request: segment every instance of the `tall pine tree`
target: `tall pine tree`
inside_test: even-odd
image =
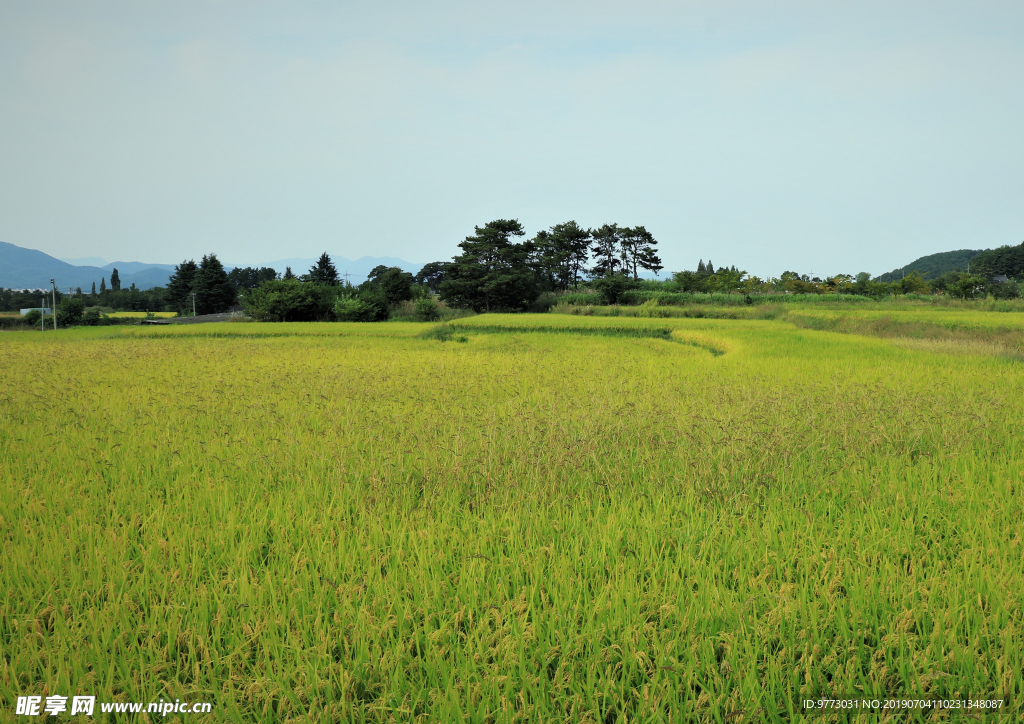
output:
[[[539,230],[531,242],[533,248],[530,263],[540,280],[545,291],[563,288],[561,282],[562,255],[561,251],[554,242],[550,233],[545,230]]]
[[[551,238],[553,243],[558,250],[562,268],[560,275],[563,290],[571,286],[576,289],[589,259],[591,239],[591,232],[579,226],[575,220],[556,225],[551,228]]]
[[[332,286],[337,286],[339,282],[338,273],[328,254],[324,252],[313,267],[311,268],[306,276],[306,281],[313,283],[322,284]]]
[[[619,252],[619,246],[622,232],[616,224],[605,224],[598,229],[590,231],[590,235],[593,240],[592,250],[596,258],[595,266],[589,271],[594,278],[614,275],[620,265]]]
[[[446,277],[447,270],[451,262],[430,262],[423,267],[414,277],[415,283],[424,285],[428,287],[430,291],[436,293],[439,289],[439,285]]]
[[[195,305],[197,314],[213,314],[227,311],[235,299],[236,293],[234,286],[229,280],[221,262],[217,259],[216,254],[203,255],[197,269],[192,284],[192,290],[195,294]]]
[[[525,235],[521,225],[517,220],[498,219],[475,229],[475,235],[466,237],[459,245],[464,251],[446,269],[445,280],[440,283],[440,298],[456,307],[468,307],[480,312],[502,310],[524,310],[537,299],[539,292],[536,272],[529,267],[533,249],[532,242],[514,243],[511,238]]]
[[[621,255],[624,270],[627,274],[631,273],[634,279],[638,278],[639,269],[656,272],[655,274],[663,268],[655,247],[657,243],[652,234],[643,226],[622,228],[620,237]]]
[[[167,286],[167,302],[180,314],[186,314],[191,313],[192,309],[191,299],[192,285],[198,268],[194,260],[186,260],[175,267],[175,271],[171,276]]]

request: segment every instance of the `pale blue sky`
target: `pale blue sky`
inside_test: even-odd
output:
[[[284,257],[389,255],[417,262],[450,258],[473,225],[504,216],[518,218],[531,232],[571,218],[591,227],[608,222],[645,225],[659,238],[668,270],[695,267],[698,257],[739,266],[755,274],[885,272],[929,252],[1020,243],[1024,238],[1024,8],[1021,2],[904,3],[742,2],[208,2],[0,2],[0,240],[66,257],[94,256],[171,263],[212,251],[233,263],[258,263]]]

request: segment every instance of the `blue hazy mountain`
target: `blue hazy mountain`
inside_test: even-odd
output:
[[[139,290],[166,285],[175,268],[174,264],[152,264],[134,261],[130,262],[118,261],[96,265],[76,265],[38,251],[0,241],[0,287],[21,289],[26,288],[49,288],[51,277],[60,290],[79,287],[88,293],[93,282],[99,287],[101,280],[105,278],[109,287],[110,272],[117,267],[123,289],[134,283]],[[411,273],[417,273],[423,265],[392,257],[363,257],[354,261],[335,255],[332,260],[343,279],[346,273],[351,284],[358,284],[365,280],[375,266],[395,266]],[[305,274],[317,262],[315,258],[289,258],[262,264],[245,263],[238,265],[224,265],[227,271],[237,266],[270,267],[282,274],[289,265],[295,275]],[[106,261],[98,257],[82,257],[71,261]]]
[[[105,259],[98,257],[89,257],[73,258],[61,257],[59,260],[75,266],[87,266],[102,267],[107,263]]]
[[[134,283],[138,289],[148,289],[159,286],[167,286],[174,269],[173,265],[169,270],[164,268],[154,267],[145,268],[134,273],[125,274],[118,265],[117,267],[111,267],[119,270],[119,277],[123,288],[127,288]],[[108,287],[109,285],[109,274],[108,276]]]
[[[112,269],[117,267],[123,288],[128,288],[134,283],[137,288],[144,289],[166,285],[174,265],[150,265],[137,262],[118,262],[102,267],[86,265],[73,265],[37,250],[25,248],[0,241],[0,288],[49,288],[51,278],[61,292],[78,286],[88,293],[93,283],[100,285],[101,280],[106,279],[108,286]]]
[[[101,265],[101,268],[110,271],[117,267],[120,276],[127,274],[134,274],[145,270],[154,269],[166,270],[172,274],[176,266],[173,264],[152,264],[140,262],[132,262],[116,261]]]
[[[93,281],[99,284],[101,278],[105,276],[109,277],[109,272],[95,266],[76,266],[62,261],[40,251],[25,248],[4,242],[0,242],[0,286],[7,288],[49,288],[52,278],[59,288],[66,291],[70,287],[82,287],[84,291],[90,289]]]

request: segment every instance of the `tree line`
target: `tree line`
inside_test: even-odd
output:
[[[1000,275],[1018,279],[1024,276],[1024,241],[1020,245],[1012,246],[1006,245],[993,249],[983,251],[972,259],[970,263],[970,270],[978,276],[985,277],[999,276]]]
[[[66,326],[101,323],[100,307],[131,311],[174,311],[182,315],[222,313],[239,301],[254,318],[269,321],[337,320],[342,321],[380,321],[394,315],[399,307],[408,318],[430,320],[440,315],[437,299],[449,308],[471,309],[478,312],[540,310],[539,297],[572,292],[596,292],[602,303],[619,304],[631,290],[696,293],[797,294],[851,294],[875,297],[905,294],[943,294],[960,298],[984,297],[1013,298],[1021,295],[1015,278],[1024,275],[1024,244],[983,252],[972,260],[971,272],[951,271],[929,280],[915,271],[888,283],[863,272],[856,275],[839,274],[822,278],[792,271],[765,280],[733,266],[718,266],[700,259],[695,269],[676,272],[663,281],[641,278],[641,274],[660,272],[663,268],[654,236],[643,226],[604,225],[586,229],[574,221],[556,224],[529,237],[518,220],[498,219],[478,227],[458,245],[461,251],[450,260],[427,263],[414,275],[395,267],[377,266],[358,287],[343,282],[326,251],[307,272],[296,276],[289,267],[282,274],[269,267],[243,267],[226,271],[215,253],[204,255],[198,263],[188,259],[177,265],[166,287],[122,289],[117,268],[89,292],[57,293],[57,322]],[[40,305],[40,291],[0,290],[0,312]]]
[[[891,282],[882,282],[865,272],[856,275],[838,274],[822,278],[787,270],[778,277],[763,279],[730,266],[716,270],[710,261],[706,264],[701,260],[696,271],[675,272],[664,290],[695,293],[733,293],[756,294],[784,293],[795,294],[847,294],[879,298],[888,296],[914,294],[920,295],[941,294],[963,299],[992,296],[998,299],[1015,298],[1021,295],[1019,285],[1013,279],[1001,280],[980,273],[951,271],[931,280],[925,280],[920,273],[913,271],[902,278]]]
[[[52,289],[34,290],[0,289],[0,311],[15,311],[26,308],[52,307],[56,296],[57,321],[59,326],[73,326],[79,324],[100,324],[102,317],[101,308],[120,311],[158,312],[166,310],[166,291],[163,287],[141,290],[133,284],[128,288],[122,288],[115,268],[111,276],[112,280],[111,286],[107,287],[105,276],[98,287],[94,282],[88,292],[79,287],[70,293]],[[37,313],[25,320],[30,326],[38,326],[39,321]]]
[[[424,266],[414,279],[437,293],[441,300],[454,307],[468,308],[478,312],[499,311],[522,311],[530,308],[544,292],[561,292],[578,289],[581,283],[604,279],[638,279],[641,271],[657,273],[663,268],[657,249],[657,240],[644,226],[628,227],[609,223],[593,229],[585,229],[575,221],[568,221],[538,232],[533,238],[517,241],[526,234],[518,220],[499,219],[475,228],[475,232],[458,244],[462,252],[450,261],[433,262]]]
[[[348,321],[378,321],[394,316],[399,305],[410,318],[428,320],[437,318],[441,310],[434,296],[447,307],[478,311],[523,311],[534,307],[542,293],[578,290],[581,284],[616,286],[638,281],[642,272],[659,272],[663,267],[657,252],[657,240],[644,226],[628,227],[610,223],[594,229],[584,228],[574,221],[557,224],[525,240],[526,233],[518,220],[499,219],[478,227],[458,245],[463,252],[449,261],[430,262],[414,275],[395,267],[378,266],[358,287],[342,282],[326,251],[307,273],[296,277],[289,268],[281,277],[268,270],[266,278],[252,277],[252,283],[238,289],[247,312],[258,320],[277,321],[329,320]]]
[[[426,321],[437,317],[437,305],[429,297],[429,290],[415,283],[413,275],[397,267],[376,266],[361,285],[354,286],[342,280],[328,254],[324,252],[306,274],[295,276],[289,267],[279,278],[265,279],[258,284],[240,292],[245,309],[251,316],[260,321],[381,321],[389,318],[394,308],[404,302],[413,303],[415,317]]]

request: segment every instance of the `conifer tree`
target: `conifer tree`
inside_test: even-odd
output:
[[[328,254],[324,252],[313,267],[311,268],[306,276],[307,281],[314,283],[323,284],[331,286],[337,286],[339,282],[337,271]]]
[[[196,263],[192,260],[186,260],[177,265],[169,280],[167,287],[167,300],[173,308],[181,314],[191,313],[192,307],[190,298],[193,283],[197,269]]]
[[[562,284],[562,276],[564,261],[564,255],[555,243],[550,232],[546,230],[541,230],[530,240],[532,250],[528,264],[536,273],[545,291],[564,288]]]
[[[625,273],[632,273],[633,279],[638,279],[638,270],[642,269],[655,272],[655,274],[663,268],[655,247],[657,243],[652,234],[643,226],[621,229],[620,243],[623,266]]]
[[[119,291],[121,286],[119,276],[118,270],[114,268],[111,275],[111,282],[110,287],[112,291]]]
[[[594,278],[614,275],[621,261],[617,258],[622,231],[616,224],[605,224],[598,229],[590,230],[590,235],[593,240],[592,250],[597,259],[595,266],[589,271]]]
[[[196,270],[192,285],[192,290],[195,295],[195,305],[197,314],[214,314],[227,311],[235,299],[236,293],[234,286],[229,279],[221,263],[213,253],[203,256]]]
[[[436,293],[439,289],[439,285],[446,277],[447,271],[451,263],[449,262],[430,262],[421,269],[414,278],[415,283],[427,286],[432,292]]]
[[[291,280],[297,278],[295,274],[292,271],[290,266],[286,266],[285,272],[282,278],[285,280]]]
[[[441,299],[455,306],[469,307],[481,312],[499,310],[524,310],[539,296],[536,273],[528,265],[533,251],[533,242],[515,243],[511,238],[525,235],[521,225],[517,220],[498,219],[475,228],[475,235],[466,237],[459,245],[464,252],[455,258],[446,269],[445,278],[439,285]]]
[[[582,273],[589,258],[591,237],[589,232],[578,225],[577,221],[574,220],[551,227],[551,241],[558,250],[562,268],[560,275],[563,290],[571,286],[577,288]]]

